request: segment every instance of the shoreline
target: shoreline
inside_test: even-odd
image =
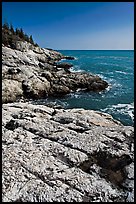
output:
[[[97,111],[87,110],[80,108],[65,109],[58,107],[34,104],[31,100],[49,96],[50,91],[54,97],[74,93],[79,89],[98,93],[108,87],[108,83],[98,76],[86,73],[71,73],[70,70],[71,65],[66,63],[56,64],[63,56],[55,51],[32,47],[29,43],[17,43],[17,51],[3,46],[3,65],[2,74],[3,78],[2,131],[3,164],[2,166],[3,178],[3,202],[64,202],[92,202],[97,201],[101,202],[105,201],[114,202],[133,202],[134,198],[134,173],[134,128],[131,126],[125,126],[108,114]]]
[[[2,96],[3,102],[12,102],[19,98],[26,98],[31,99],[45,98],[52,95],[65,95],[71,92],[75,91],[79,88],[84,89],[91,91],[98,92],[105,89],[108,85],[108,83],[97,76],[87,73],[80,73],[70,72],[70,67],[74,65],[67,63],[56,63],[60,60],[66,58],[70,58],[67,56],[65,56],[57,52],[52,50],[48,50],[30,45],[30,43],[18,42],[17,41],[16,50],[4,46],[2,47],[3,53],[3,64],[2,75],[3,89]],[[12,88],[12,94],[9,87],[11,83],[15,82]],[[8,60],[9,56],[11,56],[11,60]],[[19,63],[19,69],[17,67]]]

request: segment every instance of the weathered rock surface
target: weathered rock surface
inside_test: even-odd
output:
[[[134,151],[133,146],[134,132],[133,127],[128,126],[124,126],[107,114],[90,110],[78,109],[67,109],[69,110],[51,108],[43,105],[34,105],[30,102],[24,103],[17,103],[3,104],[2,117],[2,132],[3,130],[2,145],[3,152],[2,159],[2,188],[3,202],[75,202],[134,202]]]
[[[66,57],[56,51],[48,49],[37,47],[27,42],[16,41],[15,49],[12,49],[3,45],[2,48],[2,99],[3,103],[12,102],[16,101],[20,99],[24,100],[25,99],[30,99],[45,98],[51,95],[64,95],[77,90],[78,89],[85,89],[88,91],[101,91],[108,87],[108,84],[99,77],[86,73],[71,73],[69,69],[72,65],[67,63],[62,63],[58,65],[57,62]]]
[[[20,103],[22,102],[9,103],[7,102],[22,101],[26,99],[34,99],[45,98],[52,95],[55,96],[67,94],[76,90],[93,91],[102,91],[109,85],[99,77],[86,73],[76,73],[69,71],[72,64],[66,63],[58,63],[59,60],[64,59],[74,60],[74,57],[65,56],[54,50],[37,47],[27,42],[16,41],[13,49],[2,45],[2,102],[8,104],[3,104],[2,113],[2,170],[3,174],[2,179],[2,188],[3,202],[86,202],[134,202],[134,132],[133,127],[128,126],[124,126],[119,122],[113,119],[110,115],[96,111],[80,109],[71,109],[65,110],[60,107],[59,108],[40,105],[36,105],[32,102]]]
[[[70,56],[64,56],[64,59],[72,60],[76,59],[74,57]]]
[[[64,68],[68,69],[72,67],[74,65],[67,63],[60,63],[56,65],[58,69],[59,68]]]

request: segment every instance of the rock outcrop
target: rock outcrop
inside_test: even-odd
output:
[[[25,103],[18,103],[3,104],[2,119],[2,132],[3,130],[2,145],[3,152],[2,159],[2,173],[3,171],[2,181],[3,189],[2,187],[3,202],[91,202],[134,202],[134,150],[133,146],[134,132],[133,127],[128,126],[124,126],[107,114],[90,110],[78,109],[68,109],[68,110],[52,108],[41,105],[35,105],[29,102]]]
[[[81,90],[83,89],[87,91],[101,91],[108,87],[108,83],[97,76],[87,73],[74,73],[70,71],[71,64],[66,63],[62,63],[58,64],[58,61],[65,58],[62,54],[56,51],[49,49],[41,48],[33,45],[33,44],[26,42],[17,41],[15,44],[15,49],[11,49],[10,47],[2,46],[2,99],[3,103],[18,101],[18,100],[45,98],[49,96],[53,96],[64,95],[69,93],[75,91],[80,88]]]
[[[70,56],[64,56],[64,59],[72,60],[76,59],[74,57]]]
[[[64,95],[77,90],[92,91],[98,92],[104,90],[108,87],[108,83],[97,76],[86,73],[75,73],[70,71],[71,64],[63,63],[57,63],[62,59],[68,59],[73,60],[73,57],[64,56],[58,52],[51,49],[44,49],[24,41],[14,41],[14,49],[2,45],[2,148],[2,195],[3,202],[102,202],[134,202],[134,128],[130,126],[124,126],[107,114],[91,110],[77,109],[68,109],[66,110],[52,106],[36,105],[28,99],[37,99],[52,96]]]

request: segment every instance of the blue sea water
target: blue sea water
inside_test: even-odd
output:
[[[60,98],[54,99],[50,99],[48,100],[53,101],[57,104],[63,105],[63,107],[68,108],[82,108],[101,111],[111,114],[114,118],[120,121],[125,125],[134,125],[134,51],[120,50],[62,50],[58,50],[63,54],[69,56],[73,56],[77,59],[73,60],[64,60],[64,62],[68,62],[74,65],[71,71],[75,71],[77,72],[81,71],[85,71],[99,76],[105,80],[109,83],[109,87],[105,90],[99,93],[87,92],[80,92],[72,93],[66,96]]]

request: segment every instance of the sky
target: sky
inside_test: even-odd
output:
[[[134,50],[134,2],[2,2],[2,20],[3,24],[6,21],[12,24],[14,28],[23,28],[24,32],[28,34],[33,36],[34,41],[39,44],[39,46],[46,48],[50,48],[58,50]]]

